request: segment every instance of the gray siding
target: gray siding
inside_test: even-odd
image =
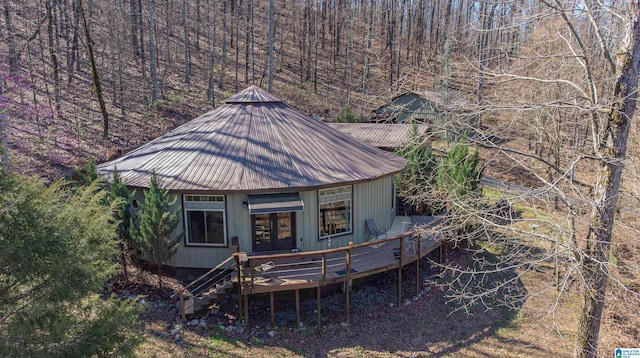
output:
[[[231,237],[238,236],[241,251],[252,252],[252,242],[251,219],[248,209],[244,208],[243,204],[248,198],[246,194],[225,195],[226,211],[227,239],[229,246],[224,248],[199,246],[185,246],[185,240],[181,241],[177,254],[166,264],[177,267],[207,268],[214,266],[228,257],[232,254]],[[374,219],[379,227],[390,228],[393,222],[394,214],[392,210],[393,186],[394,176],[388,176],[367,182],[353,185],[352,190],[352,225],[353,233],[331,238],[331,248],[346,246],[349,242],[360,243],[367,240],[368,234],[364,223],[365,219]],[[329,243],[328,239],[318,240],[318,195],[317,190],[300,192],[304,205],[304,211],[296,213],[296,224],[297,248],[302,251],[314,251],[328,248]],[[183,211],[181,210],[179,230],[184,231]],[[182,194],[172,194],[178,196],[176,207],[181,204]]]

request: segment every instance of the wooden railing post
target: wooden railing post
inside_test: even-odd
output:
[[[398,299],[397,303],[399,307],[401,305],[402,289],[402,269],[403,265],[404,247],[404,237],[401,236],[399,240],[400,240],[400,253],[398,270],[397,279],[397,289]]]
[[[322,276],[321,285],[323,285],[325,284],[326,274],[326,255],[324,252],[322,255]]]

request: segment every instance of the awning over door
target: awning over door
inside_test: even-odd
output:
[[[248,207],[251,215],[257,214],[286,212],[299,211],[304,211],[304,204],[301,199],[299,193],[287,193],[285,194],[275,194],[253,195],[249,195],[248,200]]]

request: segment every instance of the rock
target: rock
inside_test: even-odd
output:
[[[299,322],[299,327],[297,328],[304,328],[304,322]]]
[[[393,308],[395,305],[394,303],[389,303],[389,307]]]
[[[236,328],[236,332],[240,334],[243,334],[244,332],[244,327],[240,326]]]
[[[194,319],[189,322],[190,324],[188,325],[194,326],[198,325],[199,321],[198,319]]]
[[[418,300],[419,296],[415,296],[412,298],[414,302]]]
[[[206,320],[205,319],[201,319],[198,324],[199,326],[204,328],[207,327],[208,324]]]
[[[275,333],[274,331],[270,331],[266,333],[270,336],[268,337],[274,338],[275,334]]]
[[[176,334],[174,337],[174,340],[178,341],[178,339],[179,341],[181,337],[180,334]]]
[[[346,322],[342,322],[339,324],[343,327],[349,326],[348,325],[348,323]]]
[[[405,299],[404,304],[405,306],[410,304],[411,302],[411,300],[407,299]]]
[[[229,325],[231,326],[227,326],[226,328],[226,332],[231,333],[235,332],[236,331],[236,327]]]

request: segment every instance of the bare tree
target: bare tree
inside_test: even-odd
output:
[[[4,0],[3,8],[3,12],[5,23],[5,28],[9,51],[9,70],[12,75],[17,75],[19,68],[19,61],[16,42],[16,35],[15,30],[11,22],[11,12],[9,8],[9,0]]]
[[[147,5],[148,17],[149,47],[150,61],[151,65],[150,69],[150,73],[152,85],[152,104],[158,104],[158,88],[157,65],[157,53],[155,36],[154,23],[154,0],[148,0]]]
[[[268,59],[269,63],[268,68],[268,91],[272,93],[273,83],[273,70],[274,40],[274,33],[275,31],[274,26],[275,26],[274,21],[274,13],[275,9],[274,0],[269,0],[269,22],[268,45]]]
[[[189,44],[189,29],[187,20],[188,16],[188,4],[187,0],[183,0],[182,13],[182,21],[184,37],[184,79],[186,84],[190,83],[190,65]]]
[[[458,124],[459,134],[474,131],[466,139],[489,152],[489,167],[493,158],[502,157],[512,165],[512,170],[530,178],[527,188],[514,185],[501,200],[479,202],[449,195],[448,199],[457,203],[453,218],[447,232],[460,245],[470,244],[475,253],[469,266],[447,265],[445,274],[451,299],[459,302],[464,310],[476,304],[492,305],[495,301],[517,309],[529,296],[542,294],[526,292],[519,281],[524,274],[551,262],[556,272],[556,294],[582,298],[581,316],[576,329],[575,355],[581,357],[597,357],[600,326],[602,321],[607,285],[612,284],[640,301],[640,296],[610,276],[612,239],[630,129],[636,106],[638,80],[640,73],[640,4],[637,0],[601,11],[611,11],[611,17],[597,21],[588,2],[580,4],[542,0],[541,5],[527,9],[526,16],[534,16],[537,21],[530,34],[522,34],[523,50],[508,69],[500,69],[505,63],[488,61],[484,55],[479,55],[475,67],[489,85],[480,93],[492,104],[480,107],[479,115],[504,121],[493,131],[474,130],[465,123]],[[529,134],[535,139],[537,131],[545,131],[545,147],[507,140],[509,134]],[[513,223],[518,217],[514,203],[543,211],[558,211],[548,216],[540,215]],[[482,10],[477,29],[483,32],[496,27],[485,17],[493,17],[495,8]],[[425,190],[415,193],[413,202],[425,202],[442,199]],[[489,260],[486,256],[487,249],[498,247],[504,251]],[[607,39],[600,35],[605,24],[610,29],[619,29],[625,31],[610,31]],[[589,16],[577,16],[575,4]],[[550,302],[552,312],[560,299]],[[581,136],[591,139],[591,143],[579,140]],[[556,197],[559,202],[560,209],[554,209]],[[488,41],[480,36],[480,43]]]
[[[98,98],[99,105],[103,119],[103,133],[102,135],[104,140],[108,139],[109,119],[103,95],[100,78],[99,76],[93,48],[94,44],[91,38],[88,24],[83,7],[82,0],[78,0],[78,6],[82,20],[86,43],[91,69],[91,73],[95,91]]]

